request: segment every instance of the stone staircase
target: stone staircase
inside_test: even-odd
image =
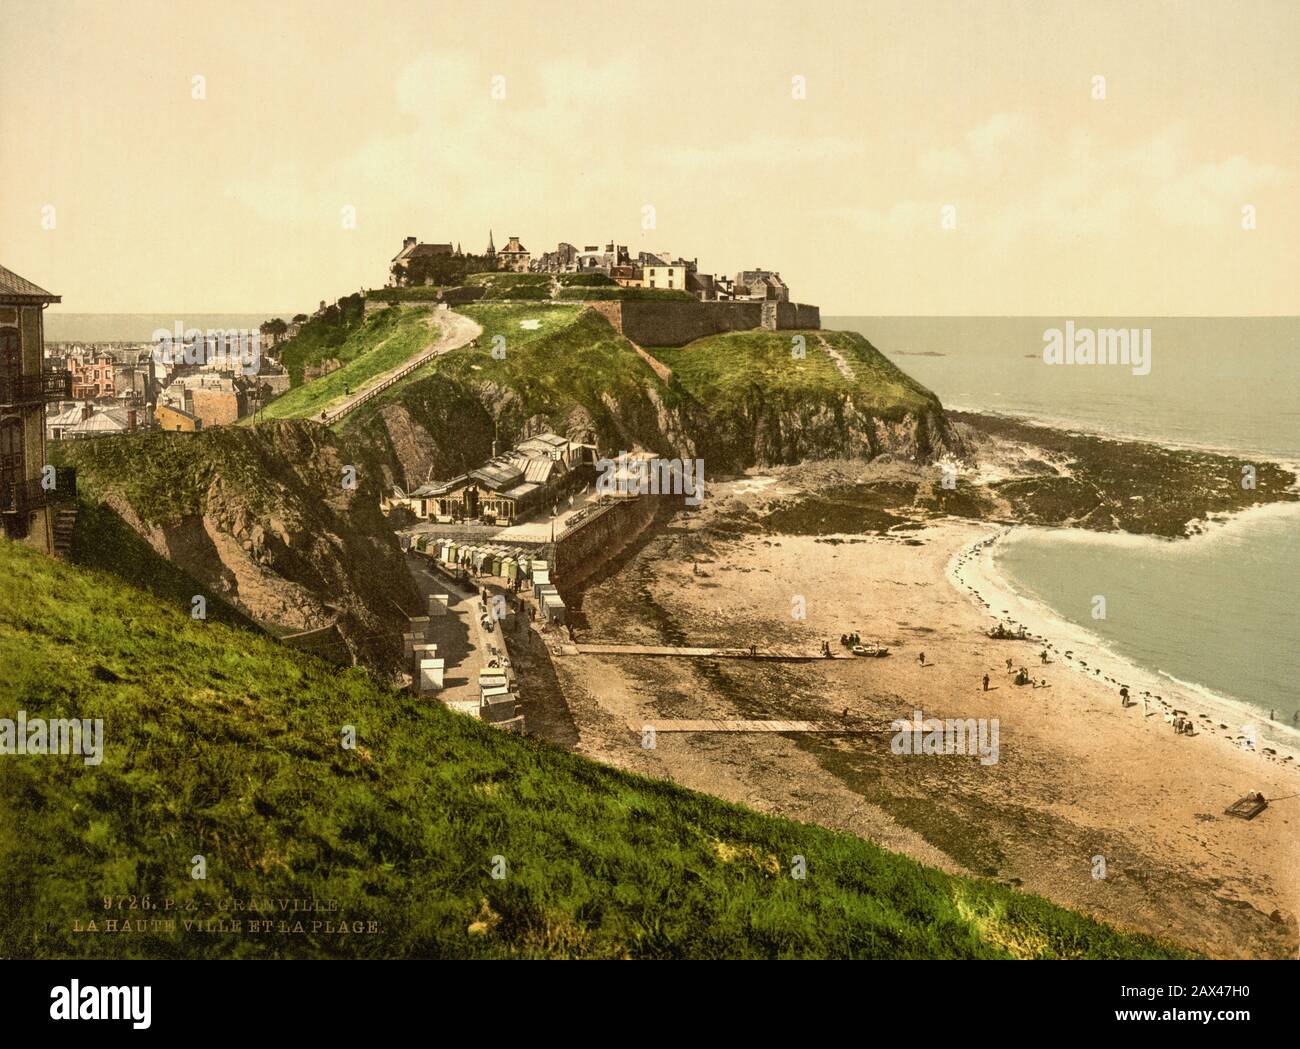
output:
[[[54,552],[57,557],[67,560],[70,555],[77,513],[75,504],[71,507],[58,507],[53,512]]]

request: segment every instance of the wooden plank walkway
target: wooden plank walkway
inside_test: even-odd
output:
[[[592,655],[631,655],[673,657],[724,658],[790,661],[824,661],[828,659],[845,659],[853,656],[835,652],[829,657],[819,653],[787,648],[759,648],[754,656],[748,648],[713,647],[680,647],[593,643],[564,644],[561,650],[563,654]]]
[[[819,733],[874,733],[886,730],[875,724],[853,720],[847,721],[730,720],[726,719],[671,719],[667,720],[648,720],[633,729],[639,733],[651,728],[657,733]]]
[[[440,330],[438,338],[407,361],[371,379],[351,395],[326,407],[321,416],[315,417],[327,425],[332,425],[368,401],[402,380],[435,357],[444,355],[471,343],[482,333],[482,328],[467,317],[449,310],[436,312],[434,322],[439,324]]]

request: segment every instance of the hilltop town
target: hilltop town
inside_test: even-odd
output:
[[[407,236],[389,266],[389,286],[396,287],[447,284],[474,273],[588,274],[606,277],[619,287],[685,291],[702,301],[790,301],[789,289],[778,271],[762,269],[743,270],[730,277],[700,271],[697,258],[687,259],[666,251],[654,253],[640,250],[634,258],[627,246],[610,241],[600,245],[588,244],[581,248],[561,241],[554,251],[543,252],[535,258],[516,236],[509,236],[506,246],[497,250],[490,230],[487,247],[481,255],[465,254],[458,244],[420,242],[416,236]]]

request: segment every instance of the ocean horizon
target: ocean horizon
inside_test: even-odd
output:
[[[279,312],[207,313],[163,312],[137,313],[60,313],[55,306],[45,312],[45,338],[47,342],[117,342],[140,343],[153,341],[153,333],[161,328],[172,332],[178,322],[185,328],[255,330],[265,321],[278,317],[287,321],[300,312],[311,313],[311,309]]]

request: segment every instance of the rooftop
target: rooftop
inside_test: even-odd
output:
[[[17,301],[25,303],[53,303],[61,301],[61,297],[45,290],[4,267],[0,265],[0,301]]]

